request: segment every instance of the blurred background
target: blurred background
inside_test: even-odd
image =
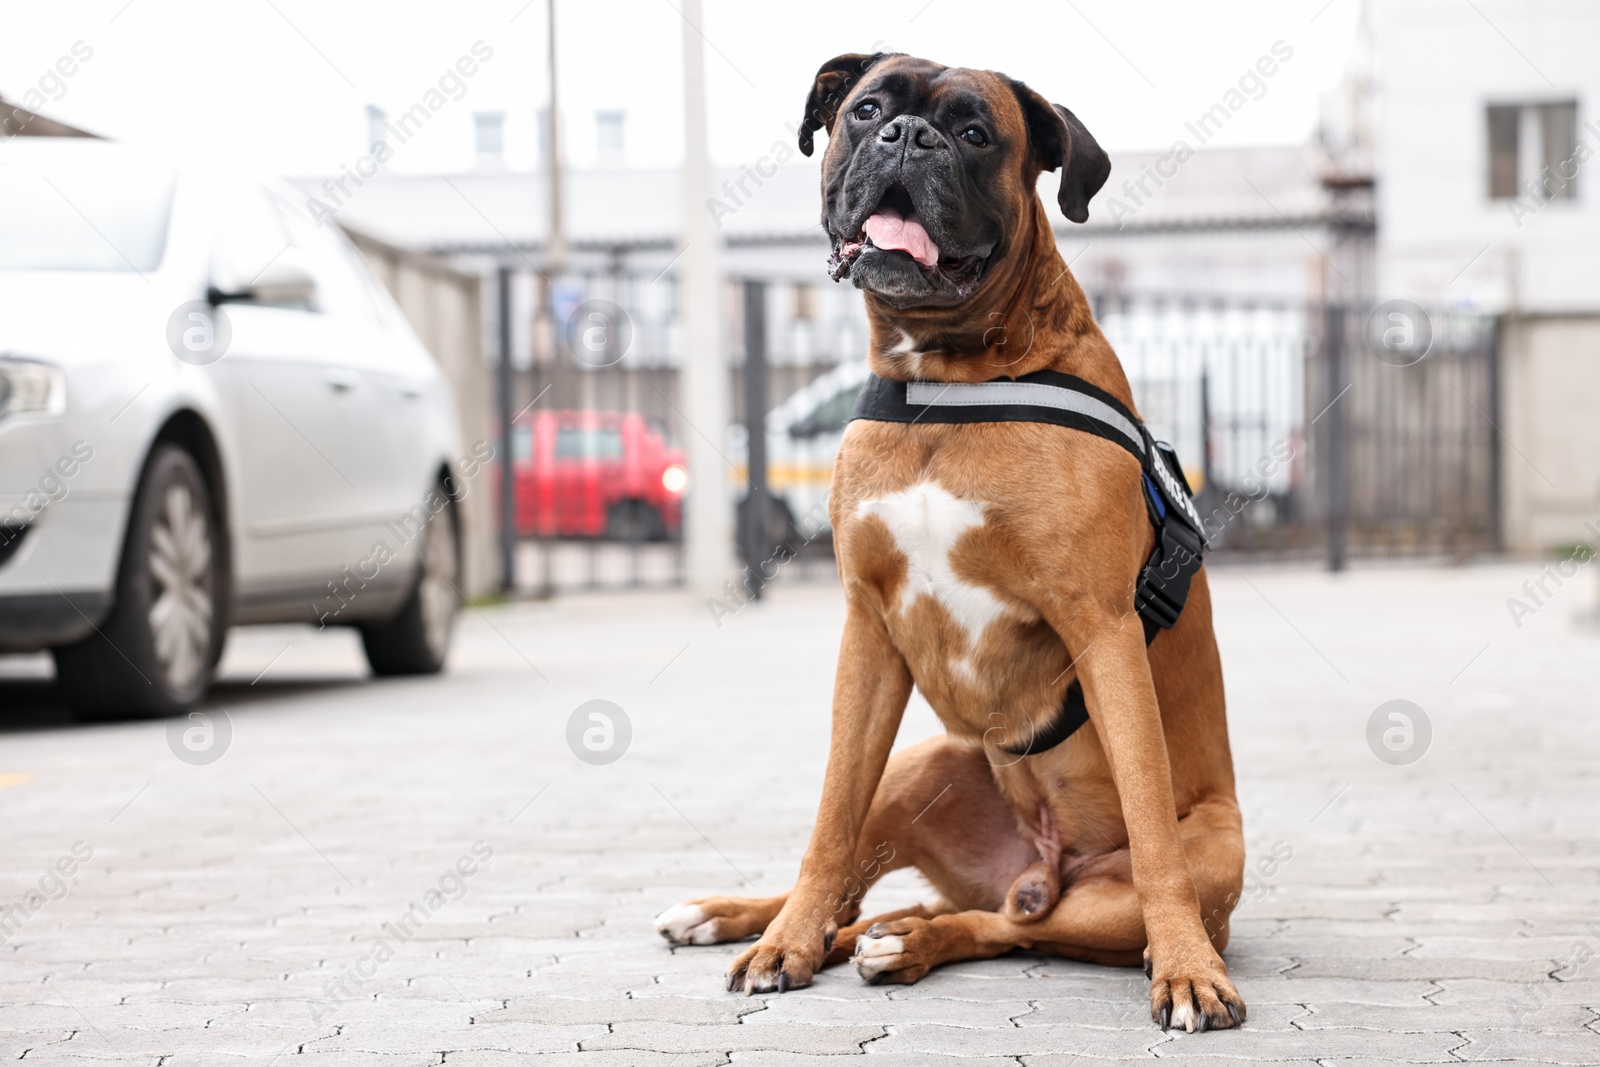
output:
[[[401,316],[442,372],[458,437],[434,462],[476,455],[487,465],[455,502],[461,596],[554,595],[580,589],[682,586],[735,607],[769,581],[834,581],[824,505],[833,455],[865,371],[866,325],[860,293],[827,280],[816,163],[794,148],[801,105],[817,65],[838,52],[908,51],[952,65],[999,68],[1073,109],[1113,156],[1113,174],[1081,227],[1057,218],[1057,242],[1129,372],[1140,409],[1157,436],[1175,443],[1213,527],[1215,561],[1435,559],[1544,554],[1595,539],[1582,525],[1600,503],[1600,217],[1583,171],[1600,140],[1600,76],[1587,50],[1600,36],[1600,10],[1587,3],[1427,0],[1027,5],[930,2],[777,6],[550,0],[385,6],[270,0],[231,6],[115,0],[8,8],[0,48],[0,168],[23,159],[22,142],[107,140],[175,170],[220,168],[288,178],[268,196],[287,224],[337,231]],[[301,583],[267,619],[312,621],[365,539],[282,568]],[[337,453],[282,400],[256,389],[296,430],[275,461],[314,469]],[[48,509],[26,505],[38,462],[30,455],[0,499],[43,542]],[[60,574],[23,577],[28,539],[10,569],[0,553],[0,594],[48,596]],[[248,287],[212,306],[286,305]],[[419,474],[399,513],[433,483]],[[68,203],[104,239],[115,231]]]

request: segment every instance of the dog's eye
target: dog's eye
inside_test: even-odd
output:
[[[875,118],[882,111],[876,103],[868,101],[860,104],[854,109],[853,114],[856,119],[866,121]]]
[[[976,126],[971,126],[962,131],[960,135],[962,139],[977,147],[984,147],[989,143],[984,131],[980,128]]]

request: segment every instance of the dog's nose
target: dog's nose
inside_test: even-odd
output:
[[[888,143],[900,142],[903,137],[909,142],[902,147],[904,151],[916,150],[925,152],[942,150],[945,146],[945,142],[939,134],[928,122],[914,115],[904,115],[887,122],[877,131],[881,142]]]

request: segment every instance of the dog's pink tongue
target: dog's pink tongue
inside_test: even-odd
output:
[[[914,219],[904,219],[890,213],[876,213],[869,217],[864,226],[865,233],[877,248],[887,250],[900,250],[907,253],[924,266],[934,266],[939,259],[940,251],[920,222]]]

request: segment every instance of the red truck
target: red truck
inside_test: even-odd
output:
[[[681,524],[681,500],[688,481],[683,454],[636,413],[568,410],[530,413],[516,421],[513,438],[517,525],[519,536],[608,538],[634,541],[667,539],[678,535]]]

